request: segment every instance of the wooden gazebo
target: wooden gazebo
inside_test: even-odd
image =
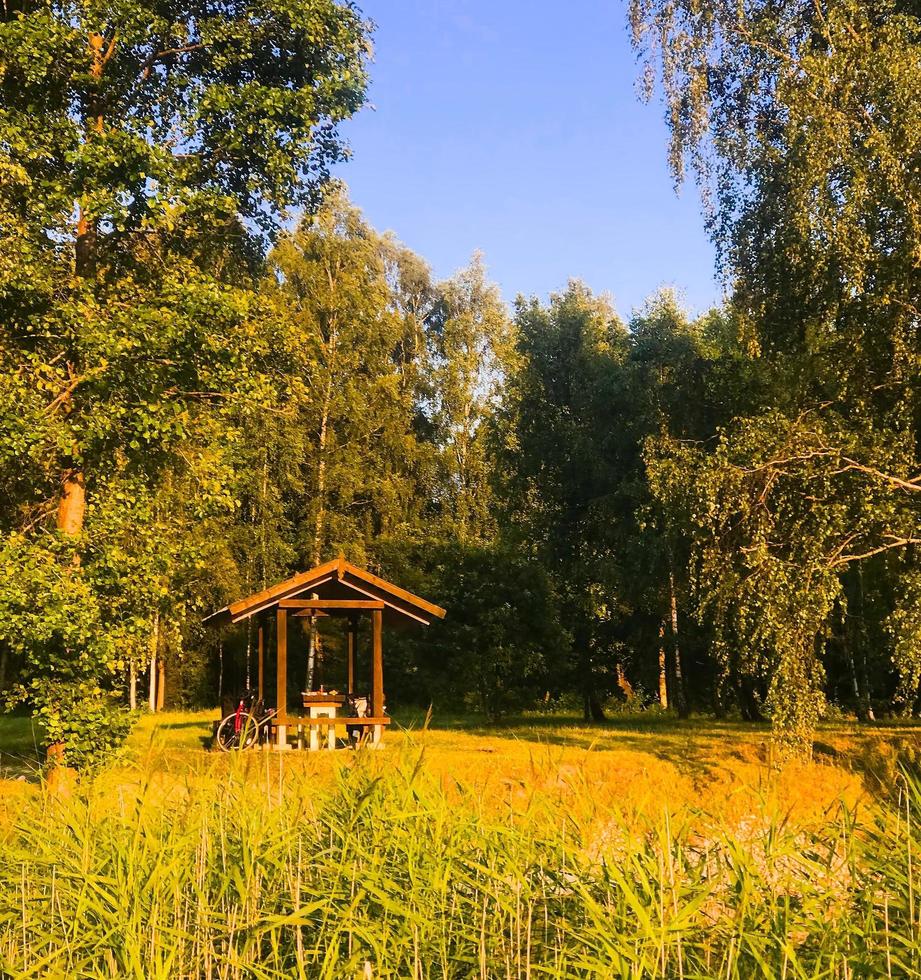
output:
[[[205,619],[211,625],[234,624],[257,616],[258,695],[261,700],[265,695],[265,626],[273,612],[276,623],[276,695],[277,715],[274,721],[277,748],[286,748],[289,728],[312,730],[311,744],[316,745],[317,728],[326,726],[330,746],[334,745],[333,724],[329,716],[317,718],[312,710],[307,716],[289,713],[287,672],[288,664],[288,617],[315,617],[336,616],[348,618],[346,696],[355,695],[357,641],[359,616],[370,615],[371,649],[371,682],[369,714],[364,718],[337,717],[338,725],[360,726],[378,742],[383,728],[391,720],[385,715],[382,641],[383,625],[429,625],[434,619],[445,617],[445,610],[349,562],[341,557],[299,574],[262,591],[235,601]],[[303,702],[306,707],[312,695],[305,691]]]

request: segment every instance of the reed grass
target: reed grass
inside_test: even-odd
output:
[[[900,798],[859,819],[843,804],[819,827],[806,830],[781,820],[754,821],[748,831],[700,833],[701,817],[687,808],[638,822],[613,815],[589,846],[571,805],[537,793],[497,809],[460,780],[447,785],[429,772],[424,749],[408,740],[398,756],[359,752],[326,781],[276,755],[209,764],[203,770],[129,783],[104,774],[63,799],[45,792],[26,800],[0,839],[0,970],[6,977],[127,978],[535,978],[542,977],[797,978],[916,977],[921,973],[920,784],[906,776]]]

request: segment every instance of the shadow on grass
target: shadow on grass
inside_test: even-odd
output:
[[[0,715],[0,778],[38,780],[43,758],[38,733],[34,731],[31,719],[26,715],[17,713]]]
[[[699,717],[684,719],[658,712],[614,715],[602,722],[587,722],[579,715],[521,715],[490,722],[482,716],[467,715],[448,717],[434,715],[427,727],[434,733],[462,733],[475,738],[567,748],[572,748],[599,753],[636,752],[667,762],[696,781],[710,780],[731,758],[748,763],[766,763],[769,754],[765,744],[770,732],[769,725]],[[401,712],[394,719],[401,727],[416,732],[425,726],[424,713]],[[496,751],[493,746],[482,751]]]
[[[210,722],[200,719],[178,722],[158,722],[155,729],[162,730],[203,729],[210,726]]]

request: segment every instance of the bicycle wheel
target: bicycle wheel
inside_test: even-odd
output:
[[[225,717],[221,722],[217,730],[216,741],[219,748],[223,751],[240,751],[250,748],[258,740],[259,727],[255,718],[249,713],[234,713]]]

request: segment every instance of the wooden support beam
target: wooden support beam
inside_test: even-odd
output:
[[[287,720],[287,614],[286,610],[279,608],[277,612],[277,706],[279,724],[279,748],[285,743],[285,724]]]
[[[284,599],[279,602],[279,608],[286,609],[309,610],[342,610],[347,611],[359,609],[366,610],[385,609],[385,602],[378,600],[335,600],[313,599],[304,600],[300,599]]]
[[[264,698],[264,627],[261,622],[258,627],[257,641],[258,659],[258,698],[261,702]]]
[[[396,597],[389,595],[384,599],[380,599],[380,594],[383,590],[379,589],[372,585],[366,584],[359,580],[349,580],[346,584],[357,593],[366,596],[370,599],[383,602],[385,607],[389,607],[399,613],[424,625],[429,625],[432,619],[429,614]]]
[[[347,695],[354,695],[355,673],[355,664],[357,621],[357,617],[351,616],[349,620],[347,639]]]
[[[383,671],[382,654],[382,610],[373,610],[371,615],[372,637],[372,688],[371,711],[372,716],[382,716],[384,711]]]

